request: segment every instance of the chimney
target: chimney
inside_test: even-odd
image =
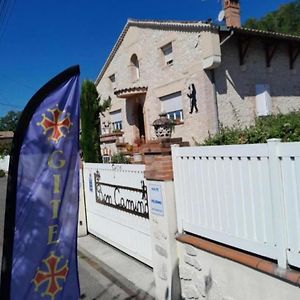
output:
[[[225,16],[226,26],[231,27],[241,27],[240,10],[240,5],[239,0],[224,0],[224,6]]]

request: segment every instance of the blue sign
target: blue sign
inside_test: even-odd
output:
[[[163,200],[162,199],[161,186],[156,184],[149,184],[150,194],[150,202],[151,212],[156,215],[163,216],[164,216]]]

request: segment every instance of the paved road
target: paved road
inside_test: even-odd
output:
[[[79,252],[78,255],[79,273],[79,277],[81,289],[81,295],[80,299],[91,300],[102,299],[100,300],[125,299],[154,299],[147,294],[137,288],[125,278],[121,276],[107,266],[88,254]],[[0,264],[2,257],[3,231],[6,191],[6,178],[0,178]]]

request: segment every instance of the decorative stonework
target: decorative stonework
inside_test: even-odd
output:
[[[221,300],[225,300],[224,296],[220,287],[213,277],[211,271],[202,267],[197,254],[197,250],[192,246],[186,244],[181,246],[182,254],[182,260],[179,266],[179,276],[181,281],[182,289],[182,295],[183,299],[198,299]]]
[[[191,269],[182,265],[180,265],[179,268],[179,273],[180,279],[187,281],[191,281],[192,279],[192,272],[189,270]]]
[[[173,121],[167,118],[167,113],[163,112],[159,115],[160,117],[160,118],[154,121],[153,124],[155,132],[157,138],[170,138],[172,133]]]
[[[185,245],[185,249],[187,254],[191,256],[197,256],[197,254],[195,250],[192,246],[188,245]]]
[[[200,264],[197,259],[191,257],[187,255],[185,255],[184,258],[184,262],[197,270],[200,271],[202,270],[202,268]]]
[[[183,295],[184,299],[199,299],[199,295],[196,289],[193,285],[188,285],[183,288]]]
[[[201,276],[198,274],[194,274],[194,277],[193,277],[195,284],[195,286],[197,290],[199,295],[201,295],[202,298],[205,298],[206,297],[205,288],[205,282],[203,276]]]
[[[159,278],[165,281],[168,280],[167,269],[167,267],[165,263],[163,263],[160,267],[159,272],[158,270],[158,274]]]
[[[167,251],[162,247],[159,245],[155,245],[155,249],[158,254],[166,258],[168,257]]]
[[[147,92],[148,87],[146,86],[140,86],[138,87],[130,87],[117,90],[113,93],[119,98],[123,98],[126,99],[131,97],[134,96],[144,94]]]

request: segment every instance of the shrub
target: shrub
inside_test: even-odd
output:
[[[6,174],[4,170],[0,169],[0,178],[5,176],[5,174]]]
[[[245,128],[241,128],[240,126],[229,127],[225,127],[221,125],[219,132],[213,136],[209,136],[201,145],[220,145],[239,144],[243,144],[266,143],[268,139],[275,138],[279,138],[283,142],[293,142],[300,141],[300,112],[293,112],[285,115],[281,114],[257,118],[254,125]],[[199,143],[195,143],[199,145]]]
[[[11,143],[5,142],[7,143],[0,143],[0,159],[4,157],[5,156],[10,155],[11,147]]]
[[[126,157],[123,153],[116,153],[118,154],[114,154],[111,158],[111,163],[122,164],[128,164],[130,163],[130,159]]]

